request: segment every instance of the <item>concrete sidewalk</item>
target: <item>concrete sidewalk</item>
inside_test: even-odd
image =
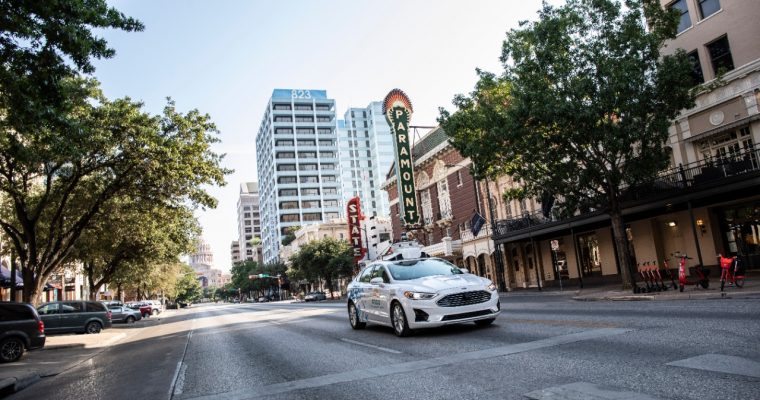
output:
[[[537,288],[519,289],[508,292],[501,292],[500,297],[505,299],[517,297],[554,296],[568,296],[577,301],[632,301],[665,300],[706,299],[753,297],[760,298],[760,271],[747,271],[744,287],[740,288],[726,284],[723,292],[720,291],[720,283],[719,276],[710,276],[710,282],[707,290],[693,285],[685,287],[684,292],[681,292],[677,289],[673,290],[669,281],[667,290],[661,292],[641,293],[636,294],[631,290],[623,290],[621,283],[587,286],[580,290],[576,285],[566,287],[562,290],[558,287],[541,288],[540,292]],[[639,287],[644,285],[639,281]]]
[[[178,314],[182,310],[167,310],[156,316],[152,317],[130,324],[117,323],[98,334],[51,334],[47,336],[44,348],[26,352],[19,361],[0,365],[0,397],[16,392],[23,389],[45,377],[55,376],[68,370],[92,358],[128,337],[135,336],[144,329],[158,325]]]

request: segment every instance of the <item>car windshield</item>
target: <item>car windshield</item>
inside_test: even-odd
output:
[[[428,259],[424,260],[417,260],[399,261],[387,266],[390,273],[394,280],[411,280],[429,276],[442,275],[455,275],[464,273],[458,267],[444,260],[436,259]]]

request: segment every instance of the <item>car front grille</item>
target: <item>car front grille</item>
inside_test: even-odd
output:
[[[459,314],[447,315],[442,318],[442,321],[447,321],[463,319],[476,317],[485,315],[492,314],[491,310],[483,310],[479,311]]]
[[[448,295],[437,301],[436,304],[441,307],[455,307],[483,303],[491,299],[491,293],[486,291],[471,291]]]

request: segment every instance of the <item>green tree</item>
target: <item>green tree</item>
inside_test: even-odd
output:
[[[295,226],[293,227],[289,227],[285,228],[285,235],[282,237],[281,242],[283,246],[287,246],[291,244],[295,239],[296,238],[295,233],[296,232],[300,229],[300,226]]]
[[[131,196],[122,196],[107,203],[99,214],[90,222],[80,238],[74,245],[70,254],[71,259],[82,261],[90,289],[90,297],[94,300],[99,288],[111,281],[119,269],[178,262],[180,256],[193,250],[193,241],[201,231],[192,212],[187,206],[171,208],[164,207],[160,204],[139,202]]]
[[[352,275],[354,265],[351,246],[345,241],[340,241],[330,237],[310,242],[300,248],[291,258],[291,267],[288,271],[288,277],[299,280],[304,279],[310,282],[324,280],[332,295],[335,280]]]
[[[183,264],[181,268],[172,294],[174,294],[173,299],[178,303],[188,303],[197,302],[202,296],[202,289],[194,271],[189,265]]]
[[[545,3],[536,22],[524,23],[509,32],[502,48],[503,76],[480,72],[480,80],[471,96],[457,96],[453,101],[459,110],[452,114],[441,109],[440,122],[462,154],[477,160],[475,172],[482,176],[510,175],[522,184],[521,188],[504,193],[507,198],[557,198],[566,215],[589,209],[606,210],[610,217],[624,285],[630,286],[631,263],[620,201],[625,191],[650,182],[669,163],[665,148],[669,126],[680,110],[692,104],[689,61],[681,50],[670,56],[661,56],[660,51],[676,33],[677,15],[660,7],[660,2],[648,0],[626,0],[624,6],[613,0],[568,0],[566,5],[556,8]]]

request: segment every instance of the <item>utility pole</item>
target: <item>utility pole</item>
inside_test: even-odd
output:
[[[499,287],[499,291],[506,291],[506,287],[504,279],[504,269],[500,245],[495,245],[494,256],[497,273],[497,286]],[[491,230],[491,235],[493,238],[493,234],[496,230],[496,223],[490,190],[490,186],[487,178],[483,179],[486,185],[487,204],[489,209],[489,214]]]

